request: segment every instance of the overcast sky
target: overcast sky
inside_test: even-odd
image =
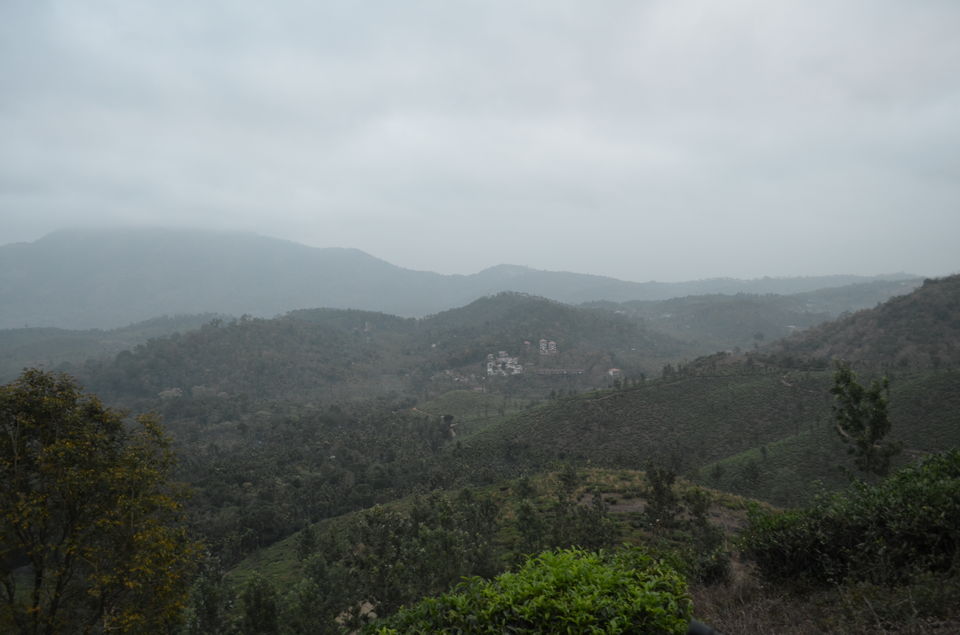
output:
[[[34,240],[60,227],[122,223],[252,231],[314,245],[356,247],[403,267],[466,274],[500,263],[602,274],[632,280],[896,272],[940,275],[960,270],[960,2],[953,0],[496,1],[90,0],[2,0],[0,9],[0,244]]]

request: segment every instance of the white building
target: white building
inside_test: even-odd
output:
[[[486,364],[488,376],[506,376],[523,374],[523,367],[518,357],[512,357],[505,351],[500,351],[496,357],[492,353],[487,355],[487,360]]]

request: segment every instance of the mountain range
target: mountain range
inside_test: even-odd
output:
[[[513,265],[498,265],[471,275],[450,275],[400,268],[356,249],[315,248],[292,242],[250,234],[166,229],[87,230],[57,231],[33,242],[0,245],[0,327],[114,328],[164,315],[215,313],[269,317],[297,309],[321,307],[361,309],[405,316],[424,316],[467,304],[478,298],[504,291],[528,293],[567,303],[647,301],[702,294],[763,293],[793,294],[875,280],[902,281],[917,278],[906,273],[875,277],[831,276],[742,280],[723,278],[685,282],[631,282],[607,277],[566,272],[544,271]]]

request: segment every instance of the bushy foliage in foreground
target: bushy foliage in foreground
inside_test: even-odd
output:
[[[960,564],[960,451],[932,456],[920,464],[902,470],[876,485],[857,483],[848,491],[823,498],[811,507],[795,511],[755,515],[743,539],[746,553],[756,561],[764,574],[773,578],[803,578],[817,582],[839,582],[850,578],[883,584],[896,583],[920,572],[945,572]]]
[[[516,572],[504,573],[491,580],[471,577],[447,594],[427,599],[371,626],[371,631],[382,634],[403,633],[504,633],[583,633],[684,633],[691,616],[691,605],[683,579],[673,570],[637,549],[628,549],[611,553],[592,553],[577,549],[546,552],[531,558]]]

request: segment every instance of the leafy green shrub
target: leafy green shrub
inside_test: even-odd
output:
[[[772,578],[804,578],[818,582],[839,582],[850,577],[879,584],[897,583],[923,571],[948,571],[960,562],[960,451],[954,450],[944,454],[932,456],[920,464],[903,469],[875,486],[857,482],[848,491],[821,499],[809,508],[783,513],[758,513],[753,515],[750,527],[743,537],[744,551],[755,560],[764,574]]]
[[[371,626],[371,631],[384,635],[392,633],[544,633],[684,633],[690,620],[691,606],[684,581],[675,571],[636,548],[607,553],[571,549],[547,552],[531,557],[516,573],[504,573],[491,580],[470,577],[450,592],[421,602]]]

